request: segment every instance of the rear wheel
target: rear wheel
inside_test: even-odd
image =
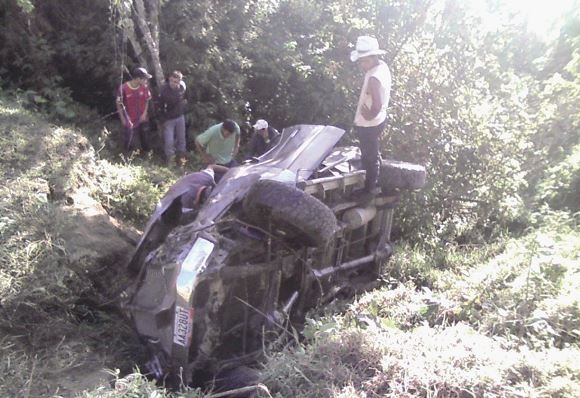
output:
[[[290,185],[270,180],[260,180],[252,187],[243,202],[244,213],[250,221],[266,229],[270,228],[274,233],[280,235],[289,240],[310,246],[325,246],[333,239],[338,227],[335,215],[325,204],[312,196]]]

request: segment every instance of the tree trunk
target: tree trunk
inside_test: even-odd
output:
[[[146,67],[153,76],[158,88],[164,82],[164,73],[160,62],[159,51],[159,9],[160,5],[159,0],[133,0],[130,2],[121,2],[118,7],[120,13],[123,17],[120,24],[132,48],[138,63],[142,66]]]
[[[144,46],[147,50],[150,60],[152,69],[152,73],[159,88],[164,81],[164,75],[159,56],[159,0],[134,0],[133,16],[142,38]]]

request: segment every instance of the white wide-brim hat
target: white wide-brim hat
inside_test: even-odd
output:
[[[359,36],[355,46],[355,50],[352,51],[350,57],[351,61],[354,62],[361,58],[373,55],[381,55],[386,53],[386,51],[379,48],[378,42],[376,38],[368,36]]]

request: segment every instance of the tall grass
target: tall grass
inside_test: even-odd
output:
[[[302,334],[291,345],[266,347],[267,361],[262,365],[259,381],[268,388],[255,390],[258,396],[295,397],[464,397],[580,396],[578,354],[579,307],[578,303],[580,239],[576,218],[568,213],[545,210],[534,215],[534,225],[525,235],[479,246],[461,246],[449,243],[437,247],[400,242],[393,259],[385,266],[384,287],[348,301],[338,302],[310,314]],[[0,188],[0,396],[43,397],[47,396],[118,397],[200,397],[211,393],[184,387],[179,391],[169,391],[147,379],[133,366],[144,358],[142,346],[114,306],[116,291],[123,284],[122,259],[115,255],[95,256],[93,250],[71,247],[71,234],[78,226],[97,227],[102,219],[89,219],[76,211],[74,191],[83,190],[112,214],[137,227],[142,226],[160,196],[177,175],[147,159],[101,160],[79,131],[52,126],[43,119],[0,97],[0,126],[6,132],[0,139],[0,173],[5,182]]]
[[[520,397],[524,396],[573,397],[580,395],[580,366],[577,360],[580,350],[578,309],[580,237],[574,218],[567,213],[545,211],[535,215],[535,226],[522,237],[503,241],[490,246],[450,247],[446,250],[400,244],[393,260],[386,267],[387,286],[366,294],[347,304],[342,312],[318,311],[312,315],[303,334],[307,339],[296,347],[273,353],[262,371],[262,382],[281,396],[304,397],[468,397]]]
[[[83,134],[73,128],[56,127],[19,106],[18,99],[0,97],[0,127],[3,131],[0,141],[0,174],[4,182],[0,187],[0,396],[42,397],[55,395],[72,396],[83,386],[91,384],[81,381],[93,377],[96,381],[106,381],[106,376],[97,376],[104,367],[117,367],[127,373],[143,353],[132,331],[115,306],[118,291],[123,282],[123,251],[128,254],[131,248],[113,232],[117,230],[94,198],[84,203],[76,203],[79,197],[76,192],[83,191],[113,207],[128,202],[130,189],[136,192],[141,207],[133,206],[133,211],[126,211],[127,218],[139,222],[154,207],[162,189],[145,178],[127,181],[107,177],[127,173],[140,173],[139,166],[101,162]],[[90,233],[100,233],[100,242],[91,241]]]

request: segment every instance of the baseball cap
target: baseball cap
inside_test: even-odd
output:
[[[149,74],[145,68],[141,67],[136,67],[138,68],[133,69],[132,76],[134,78],[144,78],[148,79],[152,78],[152,75]]]
[[[260,119],[259,119],[253,126],[255,130],[260,130],[268,128],[268,123],[266,120]]]

